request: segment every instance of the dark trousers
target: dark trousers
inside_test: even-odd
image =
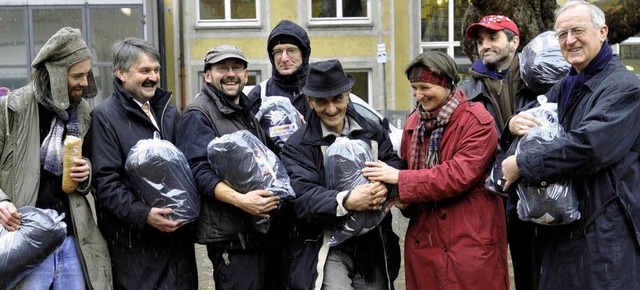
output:
[[[537,234],[537,224],[527,221],[526,222],[519,219],[515,209],[507,207],[507,235],[511,256],[513,266],[515,286],[517,290],[535,290],[539,289],[542,244],[542,240]]]
[[[224,250],[207,244],[208,255],[213,267],[213,276],[216,290],[234,290],[239,289],[254,290],[260,290],[265,289],[265,281],[267,261],[266,251],[262,250]]]

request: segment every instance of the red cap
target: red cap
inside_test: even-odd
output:
[[[505,29],[509,29],[517,35],[519,36],[519,31],[516,23],[509,18],[505,16],[501,15],[489,15],[484,17],[477,23],[475,23],[469,26],[466,31],[466,36],[471,39],[475,39],[478,35],[478,31],[482,28],[486,28],[492,30],[497,31]]]

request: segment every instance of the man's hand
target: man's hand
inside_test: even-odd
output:
[[[279,197],[274,195],[273,192],[266,190],[254,190],[238,196],[239,203],[238,207],[249,214],[263,218],[269,218],[268,213],[273,210],[277,209],[280,199]]]
[[[82,158],[78,158],[74,160],[74,165],[71,169],[71,173],[70,175],[73,181],[77,183],[83,182],[88,179],[88,178],[90,174],[90,168],[86,160]]]
[[[0,204],[0,224],[9,231],[13,231],[17,230],[20,226],[20,222],[21,216],[17,211],[16,207],[12,202],[8,201],[2,201]]]
[[[520,176],[519,173],[519,169],[516,160],[516,155],[512,155],[503,160],[502,165],[502,170],[503,176],[505,180],[504,191],[507,191],[511,185],[517,181]]]
[[[371,210],[377,210],[381,209],[382,203],[386,200],[387,190],[386,186],[381,182],[376,182],[357,186],[351,191],[351,193],[345,202],[343,206],[348,210],[362,211]]]
[[[529,132],[532,128],[541,124],[540,120],[539,120],[529,113],[525,112],[521,112],[509,120],[508,128],[512,135],[517,136],[522,136]]]
[[[179,228],[184,224],[184,221],[173,221],[166,218],[165,216],[171,213],[173,209],[167,208],[160,208],[152,207],[147,217],[146,221],[148,224],[161,231],[169,233],[173,232]]]

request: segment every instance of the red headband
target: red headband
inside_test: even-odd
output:
[[[434,84],[442,87],[449,88],[452,82],[448,77],[435,74],[425,67],[421,66],[415,66],[411,71],[409,77],[409,82],[422,82]]]

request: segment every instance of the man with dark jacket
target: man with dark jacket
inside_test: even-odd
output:
[[[566,134],[505,159],[502,166],[507,188],[517,180],[526,185],[542,187],[563,180],[569,180],[577,195],[581,218],[566,226],[547,227],[542,234],[544,239],[541,256],[540,289],[639,289],[640,279],[640,203],[638,196],[640,185],[640,86],[640,81],[634,73],[630,72],[614,53],[607,40],[608,28],[603,10],[586,1],[569,1],[556,11],[555,31],[564,57],[572,66],[568,76],[556,83],[546,95],[550,102],[558,103],[558,114],[559,122]],[[509,131],[526,133],[536,123],[519,114],[509,122]]]
[[[140,140],[153,138],[156,133],[163,139],[174,143],[179,115],[177,108],[170,102],[171,93],[158,87],[160,80],[160,53],[150,42],[136,38],[128,38],[113,45],[114,93],[94,109],[91,129],[92,151],[95,172],[94,185],[96,189],[98,224],[108,243],[113,267],[114,289],[197,289],[197,272],[191,226],[182,227],[183,222],[170,220],[165,216],[171,213],[172,209],[151,207],[136,195],[136,187],[125,172],[125,162],[130,150]]]
[[[201,197],[201,210],[196,232],[196,242],[207,245],[208,256],[213,266],[213,276],[217,289],[266,289],[266,272],[268,267],[272,267],[267,260],[267,254],[273,246],[268,241],[267,235],[257,232],[249,221],[252,216],[267,218],[270,212],[278,208],[279,198],[270,190],[255,190],[248,192],[238,192],[222,181],[208,162],[207,146],[215,138],[241,130],[248,130],[266,145],[267,137],[249,108],[249,99],[241,92],[248,78],[247,60],[242,51],[236,46],[223,44],[212,48],[206,55],[204,61],[205,80],[202,89],[193,102],[188,105],[180,121],[177,139],[177,145],[184,153],[194,175],[196,185]]]
[[[392,232],[390,212],[380,224],[366,234],[352,237],[336,246],[329,248],[327,230],[345,221],[349,214],[354,212],[380,209],[389,192],[385,184],[377,182],[357,186],[349,191],[339,191],[327,188],[326,182],[323,146],[328,147],[339,137],[361,140],[372,148],[378,148],[376,158],[398,169],[406,168],[406,163],[393,151],[391,141],[383,128],[359,115],[349,104],[349,94],[354,83],[353,77],[345,74],[338,59],[311,64],[306,84],[302,91],[312,111],[307,122],[288,139],[282,154],[282,160],[291,178],[291,184],[296,194],[291,204],[295,213],[295,228],[291,242],[288,287],[292,289],[343,289],[348,286],[357,289],[393,289],[393,282],[398,274],[400,259],[398,237]]]
[[[520,74],[519,59],[517,52],[519,44],[519,31],[516,23],[508,17],[501,15],[489,15],[483,17],[479,22],[469,26],[466,31],[466,36],[476,41],[479,58],[469,70],[472,80],[460,84],[460,89],[464,91],[469,101],[482,103],[494,119],[499,136],[502,136],[506,122],[521,108],[536,100],[536,94],[525,86]],[[533,241],[535,226],[531,223],[519,221],[516,210],[517,197],[514,193],[505,201],[506,205],[507,233],[509,246],[513,263],[515,284],[518,289],[537,289],[537,284],[539,268],[539,261],[534,260],[532,253],[535,246]],[[508,143],[501,140],[497,149],[505,151],[508,149]]]
[[[283,96],[289,98],[294,107],[305,117],[309,111],[309,108],[301,90],[305,83],[306,79],[311,51],[310,41],[306,31],[298,25],[288,20],[281,20],[273,29],[268,38],[267,53],[272,66],[272,77],[262,83],[255,86],[248,95],[252,105],[252,110],[255,114],[258,110],[260,106],[262,97],[277,96]]]

